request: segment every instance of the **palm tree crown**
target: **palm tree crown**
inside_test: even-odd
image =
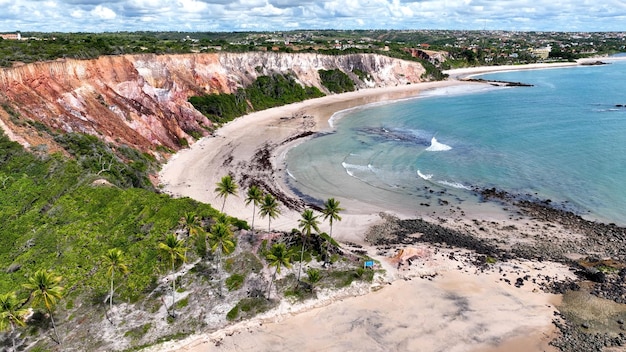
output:
[[[50,273],[45,270],[41,269],[28,279],[28,283],[23,285],[26,289],[30,291],[33,300],[33,304],[36,305],[43,302],[45,308],[50,312],[55,305],[57,301],[62,297],[63,287],[58,285],[62,278],[62,277],[53,275],[55,273]]]
[[[275,267],[276,272],[279,273],[281,272],[281,267],[291,268],[290,260],[291,254],[284,243],[277,243],[272,246],[269,251],[265,256],[265,257],[268,262],[270,267]]]
[[[213,251],[218,251],[222,254],[228,255],[233,251],[235,247],[234,238],[233,234],[227,224],[221,223],[217,223],[212,226],[210,233],[208,234],[209,240],[211,244],[210,246]]]
[[[184,263],[186,260],[186,247],[183,240],[179,240],[174,234],[167,234],[164,242],[158,243],[158,248],[161,253],[166,257],[166,259],[171,265],[172,274],[174,273],[174,270],[177,263]],[[172,275],[172,317],[175,317],[175,286],[176,278]]]
[[[14,329],[15,325],[24,326],[25,322],[24,317],[28,314],[28,310],[21,308],[24,304],[16,296],[15,292],[9,292],[11,293],[1,294],[0,297],[0,331],[3,331],[9,328]]]
[[[340,207],[340,202],[335,200],[334,198],[330,198],[324,203],[324,207],[322,210],[324,220],[329,219],[330,229],[330,235],[332,238],[332,229],[334,220],[340,221],[343,219],[339,216],[339,212],[343,211],[344,209]]]
[[[158,248],[161,252],[166,258],[173,268],[179,263],[186,261],[186,248],[183,240],[179,240],[174,234],[166,234],[165,241],[158,244]]]
[[[0,331],[10,330],[11,336],[13,333],[16,326],[26,326],[25,318],[28,313],[28,310],[22,308],[23,302],[19,300],[14,292],[0,295]],[[14,336],[12,336],[12,340],[13,351],[17,351]]]
[[[116,272],[123,274],[128,274],[128,267],[123,257],[123,251],[117,248],[113,248],[108,250],[106,254],[102,256],[102,258],[107,269],[107,273],[110,277],[110,294],[109,298],[110,304],[110,308],[112,308],[112,301],[114,289],[114,277]]]
[[[224,175],[221,179],[216,185],[215,192],[217,192],[219,197],[223,197],[223,202],[221,211],[223,212],[226,200],[229,195],[237,195],[238,189],[238,185],[235,183],[230,175]]]
[[[310,236],[313,229],[317,232],[319,232],[318,224],[319,224],[318,216],[314,215],[313,211],[310,209],[305,209],[301,215],[301,219],[299,221],[299,225],[301,229],[302,237],[302,245],[300,261],[297,282],[300,283],[300,278],[302,266],[305,245],[306,241]]]
[[[211,250],[216,254],[216,258],[218,270],[218,275],[221,271],[221,255],[228,255],[234,251],[235,247],[234,236],[227,223],[217,223],[212,226],[210,233],[208,234]],[[222,287],[221,280],[219,280],[219,291],[220,297],[222,294]]]
[[[246,205],[253,204],[252,230],[253,234],[254,234],[254,222],[256,210],[256,206],[258,206],[261,202],[263,198],[263,193],[259,187],[255,185],[253,185],[248,189],[245,203]]]
[[[180,220],[180,224],[187,230],[189,237],[193,237],[198,234],[198,232],[202,229],[200,219],[195,212],[186,212]]]
[[[52,311],[57,301],[63,296],[63,287],[58,285],[62,278],[46,271],[47,270],[40,269],[29,278],[27,283],[22,286],[30,291],[30,296],[33,301],[33,305],[39,305],[42,301],[50,317],[56,338],[55,342],[60,345],[61,341],[56,330],[56,326],[53,316]]]
[[[262,202],[260,206],[260,213],[261,217],[268,217],[268,232],[270,231],[271,225],[271,219],[277,217],[280,213],[279,205],[275,198],[271,194],[267,193],[263,198]]]
[[[267,260],[270,267],[275,267],[275,270],[272,276],[272,279],[268,288],[268,292],[267,297],[270,298],[270,294],[272,285],[276,278],[276,273],[280,273],[281,267],[285,267],[287,268],[291,267],[290,260],[291,254],[284,243],[277,243],[271,247],[269,252],[265,255],[265,259]]]

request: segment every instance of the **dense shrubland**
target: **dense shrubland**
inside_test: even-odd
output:
[[[218,123],[223,123],[253,111],[257,111],[301,101],[312,98],[320,97],[324,95],[320,90],[315,87],[303,87],[289,74],[285,75],[276,73],[270,76],[260,76],[249,86],[245,88],[240,88],[233,94],[212,94],[200,96],[190,97],[189,102],[212,121]]]

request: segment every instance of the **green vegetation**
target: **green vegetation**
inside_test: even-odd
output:
[[[262,202],[260,206],[260,216],[263,218],[268,216],[268,233],[271,228],[271,219],[276,217],[280,214],[279,205],[276,199],[272,195],[268,193],[263,197]]]
[[[155,171],[158,165],[155,159],[150,155],[125,146],[115,146],[104,142],[95,136],[77,133],[57,134],[54,139],[59,144],[76,159],[83,171],[99,177],[105,178],[110,182],[120,187],[136,187],[148,189],[154,189],[148,178],[148,173]]]
[[[175,199],[141,188],[123,188],[112,186],[95,186],[90,182],[98,177],[91,168],[77,160],[68,159],[58,154],[47,156],[35,156],[2,135],[0,139],[0,185],[3,195],[0,200],[0,269],[0,293],[18,290],[29,275],[43,268],[56,268],[63,281],[67,294],[71,296],[104,296],[110,286],[110,276],[106,275],[106,266],[101,264],[101,258],[112,248],[118,248],[123,251],[130,271],[116,291],[119,300],[135,301],[153,288],[160,269],[157,245],[170,231],[178,226],[178,221],[185,213],[194,211],[206,217],[216,217],[218,212],[210,207],[187,198]],[[108,178],[112,183],[118,183],[116,178]]]
[[[152,326],[151,322],[143,325],[139,326],[127,331],[124,335],[125,337],[129,337],[133,340],[138,340],[142,338],[150,329]]]
[[[223,203],[221,209],[222,213],[224,208],[227,197],[230,195],[236,196],[238,191],[238,186],[233,180],[231,175],[224,175],[221,179],[216,185],[215,191],[219,197],[223,198]]]
[[[289,268],[291,267],[290,260],[292,253],[289,251],[284,243],[275,243],[265,255],[265,259],[266,259],[270,267],[275,267],[275,270],[272,276],[268,289],[267,296],[269,300],[271,293],[272,284],[276,279],[276,275],[281,272],[281,267]]]
[[[241,299],[227,314],[227,319],[230,321],[247,319],[252,317],[258,314],[266,311],[272,307],[272,303],[268,300],[263,297],[252,297]]]
[[[175,270],[176,266],[187,261],[186,252],[187,249],[183,240],[178,239],[176,235],[168,233],[165,238],[165,242],[158,242],[158,249],[164,260],[171,265],[171,273],[172,277],[170,279],[172,283],[172,305],[171,303],[172,310],[170,314],[172,318],[176,318],[175,311],[175,295],[176,291],[175,284],[176,283]]]
[[[301,219],[299,221],[299,226],[301,230],[301,251],[299,267],[297,279],[299,285],[301,274],[303,261],[304,259],[304,253],[305,245],[311,236],[312,229],[319,233],[318,223],[319,224],[318,216],[314,214],[311,209],[305,209],[301,215]]]
[[[225,280],[225,284],[228,291],[235,291],[241,288],[243,285],[245,278],[245,276],[240,274],[233,274]]]
[[[221,266],[222,256],[228,256],[234,251],[236,244],[234,236],[228,224],[219,222],[212,226],[208,238],[210,247],[215,256],[217,264],[218,274],[219,276],[221,273]],[[222,284],[220,279],[219,282],[219,295],[222,296]]]
[[[249,187],[249,188],[246,194],[245,204],[248,205],[251,203],[253,204],[253,209],[252,220],[251,225],[252,235],[254,235],[254,224],[256,212],[256,208],[260,205],[263,198],[263,192],[257,185],[253,185]]]
[[[90,153],[109,156],[113,166],[122,159],[116,159],[112,147],[88,136],[75,134],[61,138],[75,159],[60,155],[32,154],[0,135],[0,184],[3,194],[0,201],[0,299],[34,307],[38,318],[27,321],[32,335],[41,336],[41,329],[60,345],[69,326],[86,318],[92,323],[108,318],[111,323],[124,326],[123,310],[110,309],[117,303],[140,303],[140,308],[154,314],[165,304],[174,336],[181,334],[175,313],[186,313],[198,304],[197,290],[188,288],[198,280],[212,288],[217,279],[221,290],[222,282],[241,300],[228,314],[230,320],[245,319],[268,309],[274,304],[265,293],[268,287],[257,275],[247,282],[250,273],[262,273],[265,259],[273,274],[271,280],[279,294],[301,298],[314,297],[312,285],[330,285],[328,272],[308,269],[306,282],[299,282],[292,273],[277,281],[275,276],[299,259],[301,264],[329,253],[338,258],[337,243],[324,233],[317,234],[318,215],[309,210],[304,216],[301,224],[302,233],[282,234],[277,244],[273,239],[262,241],[259,254],[255,253],[259,239],[249,235],[237,238],[249,247],[236,251],[237,242],[234,232],[248,227],[244,221],[230,218],[209,206],[187,198],[175,199],[156,193],[152,187],[132,187],[134,180],[147,179],[147,168],[138,168],[132,174],[103,171]],[[279,215],[279,204],[271,194],[253,191],[248,197],[261,216],[273,219]],[[2,310],[14,312],[9,319],[5,313],[0,314],[1,328],[6,330],[19,328],[21,313],[10,303]],[[142,321],[140,326],[119,331],[136,344],[156,325]],[[178,267],[188,259],[195,263],[190,276],[178,271]],[[128,165],[145,160],[142,153],[126,152]],[[53,341],[43,339],[36,343],[43,348],[53,346]],[[163,274],[169,274],[163,286],[158,284]],[[348,266],[359,265],[355,260],[342,262]],[[10,334],[17,338],[31,339],[25,335]],[[65,322],[56,333],[57,321]],[[332,212],[336,215],[340,209],[337,203]],[[215,260],[215,269],[207,260]],[[340,220],[329,214],[328,219]],[[55,274],[47,269],[55,268]]]
[[[316,87],[302,87],[291,75],[275,74],[271,76],[260,76],[248,87],[239,89],[233,94],[214,94],[192,97],[189,98],[189,102],[199,111],[212,121],[218,123],[222,123],[230,121],[237,117],[253,111],[257,111],[323,96],[323,93],[319,91]]]
[[[318,71],[322,85],[327,88],[330,92],[335,93],[339,93],[350,92],[355,90],[355,85],[351,78],[347,74],[342,71],[338,69],[333,69],[331,70],[320,70]]]

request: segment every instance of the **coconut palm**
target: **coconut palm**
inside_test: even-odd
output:
[[[184,263],[186,260],[186,247],[183,240],[179,240],[174,234],[167,234],[164,242],[158,243],[158,248],[161,253],[165,258],[166,261],[171,265],[172,281],[172,312],[171,316],[175,318],[175,282],[176,280],[174,274],[176,265],[180,263]]]
[[[330,232],[327,239],[325,235],[321,237],[325,239],[326,255],[326,261],[329,261],[328,253],[329,251],[329,246],[331,242],[335,244],[337,243],[332,239],[332,234],[333,224],[334,220],[341,221],[342,219],[338,212],[345,210],[340,207],[340,202],[335,200],[334,198],[330,198],[324,203],[324,207],[322,210],[324,220],[329,219],[330,228]]]
[[[263,198],[262,202],[260,206],[260,213],[261,217],[268,217],[268,233],[271,228],[271,219],[277,217],[280,213],[279,204],[274,197],[270,194],[266,194]]]
[[[210,228],[211,230],[208,236],[211,249],[216,255],[218,274],[219,276],[221,272],[221,259],[222,255],[229,255],[235,248],[235,244],[234,237],[232,232],[227,224],[218,222]],[[222,295],[222,287],[221,280],[219,280],[219,294]]]
[[[202,229],[201,223],[199,218],[196,213],[192,212],[186,212],[180,220],[180,224],[184,227],[190,237],[193,237],[199,233]]]
[[[223,202],[221,211],[223,213],[226,200],[229,195],[237,195],[238,189],[238,185],[235,183],[230,175],[224,175],[221,179],[216,185],[215,192],[217,192],[219,197],[223,197]]]
[[[248,189],[245,204],[248,205],[251,203],[253,204],[253,210],[252,225],[251,225],[253,236],[254,234],[254,223],[256,210],[256,206],[260,205],[263,199],[263,193],[259,187],[255,185],[253,185]]]
[[[59,286],[59,282],[62,280],[62,276],[57,276],[53,273],[42,269],[34,273],[23,286],[26,289],[30,292],[30,298],[35,306],[43,303],[50,317],[56,339],[57,340],[52,339],[58,344],[62,344],[58,335],[52,312],[54,307],[63,294],[63,287]]]
[[[300,281],[301,272],[303,259],[305,244],[311,234],[312,230],[319,232],[318,224],[319,224],[318,216],[314,215],[313,211],[310,209],[305,209],[301,215],[301,219],[299,221],[299,226],[301,230],[302,238],[302,245],[300,261],[299,269],[297,279],[298,284]]]
[[[272,246],[267,254],[265,255],[265,259],[267,260],[270,267],[275,267],[275,270],[273,274],[268,288],[268,292],[267,296],[269,301],[272,284],[275,281],[277,273],[280,273],[282,267],[290,268],[291,266],[290,262],[291,252],[287,250],[286,244],[282,243],[277,243]]]
[[[339,212],[343,211],[344,209],[340,207],[340,202],[335,200],[334,198],[330,198],[324,203],[324,207],[322,210],[323,218],[324,220],[329,219],[330,231],[329,235],[332,237],[332,232],[333,224],[334,220],[340,221],[343,219],[339,216]]]
[[[25,317],[28,313],[28,309],[23,309],[23,303],[19,300],[14,292],[0,295],[0,331],[4,331],[10,328],[10,334],[12,342],[13,351],[17,351],[14,334],[16,326],[25,326]]]
[[[116,271],[123,275],[128,274],[128,268],[126,263],[123,257],[123,251],[117,248],[113,248],[108,250],[106,254],[102,256],[102,258],[107,269],[107,273],[110,277],[110,293],[109,297],[110,305],[110,309],[112,309],[112,302],[114,290],[114,278]]]

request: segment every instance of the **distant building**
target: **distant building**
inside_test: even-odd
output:
[[[0,33],[0,37],[3,39],[8,40],[21,40],[21,33],[19,32],[15,32],[17,33],[1,34]]]
[[[531,50],[532,54],[537,57],[545,60],[546,59],[548,58],[551,51],[551,46],[548,45],[548,46],[542,48],[532,49]]]

